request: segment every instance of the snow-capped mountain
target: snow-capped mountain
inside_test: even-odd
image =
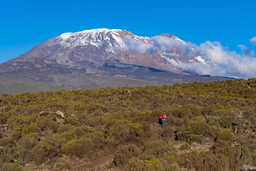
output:
[[[209,67],[214,67],[214,64],[209,63],[204,57],[203,53],[195,47],[184,41],[170,34],[162,34],[150,37],[137,36],[130,32],[124,30],[112,29],[96,29],[92,30],[88,30],[72,33],[65,33],[58,36],[38,45],[26,53],[18,57],[0,65],[0,81],[1,93],[20,93],[40,91],[51,91],[59,89],[82,89],[106,87],[131,86],[160,85],[198,81],[208,82],[209,81],[223,80],[228,78],[204,76],[200,76],[191,72],[185,68],[187,64],[193,63],[209,65]]]
[[[5,63],[0,66],[0,71],[36,70],[41,72],[50,70],[56,72],[59,70],[63,73],[63,68],[73,69],[77,72],[81,72],[88,74],[97,74],[99,68],[110,62],[112,65],[125,64],[149,67],[162,70],[178,73],[184,73],[178,66],[182,63],[207,63],[203,57],[192,48],[188,49],[181,48],[186,42],[170,34],[161,34],[151,38],[149,37],[137,36],[132,33],[125,30],[113,29],[104,29],[95,29],[72,33],[65,33],[58,36],[38,45],[28,52],[12,60]]]

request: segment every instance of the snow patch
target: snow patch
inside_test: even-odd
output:
[[[91,29],[82,31],[79,33],[90,33],[88,32],[92,33],[99,32],[104,32],[111,31],[109,29],[105,28],[101,28],[97,29]]]
[[[72,33],[64,33],[59,36],[64,40],[70,38],[70,37]]]
[[[206,64],[205,58],[204,60],[201,56],[196,56],[195,59],[199,62],[203,64]]]
[[[125,47],[125,42],[124,44],[122,33],[123,35],[123,30],[115,29],[99,28],[101,29],[97,29],[85,30],[80,32],[70,33],[65,33],[59,36],[61,38],[59,43],[63,46],[65,47],[69,47],[73,48],[77,46],[82,46],[91,45],[96,47],[99,48],[103,45],[105,45],[105,50],[110,52],[114,52],[117,47],[120,48]]]
[[[171,59],[161,54],[160,55],[161,57],[165,59],[170,63],[176,66],[180,65],[179,64],[178,62],[173,59]]]
[[[112,34],[112,36],[116,42],[117,42],[120,47],[125,47],[125,44],[123,40],[119,37],[114,34]]]

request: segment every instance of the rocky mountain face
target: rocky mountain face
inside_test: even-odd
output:
[[[62,68],[68,69],[70,72],[75,73],[80,72],[88,74],[100,74],[99,68],[109,63],[118,65],[118,63],[149,67],[177,73],[183,73],[177,66],[179,62],[200,62],[204,59],[199,60],[199,56],[189,60],[183,55],[179,58],[175,57],[175,55],[179,55],[180,51],[175,48],[170,48],[166,50],[150,48],[150,46],[157,43],[149,37],[136,36],[130,32],[123,30],[111,29],[113,30],[105,29],[95,29],[93,30],[89,30],[73,33],[64,33],[57,37],[51,39],[35,47],[30,51],[22,55],[17,58],[0,65],[0,71],[5,72],[24,70],[33,70],[41,72],[47,71],[58,72],[64,72]],[[173,35],[167,34],[156,35],[156,37],[179,41],[181,43],[185,43]],[[143,50],[145,49],[150,49],[150,52]]]
[[[202,77],[186,72],[179,68],[179,63],[203,63],[207,62],[192,48],[188,49],[177,48],[177,44],[181,46],[186,43],[173,35],[167,34],[161,34],[151,38],[147,37],[137,36],[130,32],[124,30],[112,29],[95,29],[72,33],[65,33],[58,36],[38,45],[28,52],[18,57],[0,65],[0,71],[1,75],[8,75],[8,77],[15,75],[25,80],[41,81],[56,84],[56,77],[50,74],[68,74],[74,77],[84,75],[102,76],[106,77],[130,78],[157,82],[157,84],[170,84],[183,82],[202,81],[222,80],[227,78]],[[190,53],[188,58],[186,51]],[[171,46],[173,42],[175,45]]]

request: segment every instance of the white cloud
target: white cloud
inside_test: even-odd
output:
[[[150,37],[150,41],[154,42],[153,43],[155,48],[162,52],[170,52],[170,48],[174,48],[179,49],[180,56],[181,55],[185,55],[189,57],[194,53],[191,49],[196,47],[196,45],[189,42],[185,42],[180,40],[168,38],[169,37],[160,36],[156,36],[151,38]]]
[[[194,44],[189,42],[185,42],[161,36],[151,37],[150,40],[153,43],[141,43],[129,37],[125,37],[124,41],[127,49],[135,51],[139,53],[147,53],[166,52],[170,51],[171,48],[175,48],[179,50],[180,55],[185,55],[189,58],[195,57],[195,55],[199,55],[203,57],[207,63],[180,63],[178,67],[185,71],[194,72],[201,75],[221,76],[247,78],[256,77],[256,59],[254,55],[256,53],[243,45],[238,46],[241,50],[243,54],[237,54],[239,53],[229,51],[228,49],[224,47],[218,42],[212,42],[208,41],[199,45]],[[256,45],[256,36],[250,40],[251,43]]]
[[[252,38],[251,37],[250,41],[252,45],[256,46],[256,36]]]
[[[228,73],[225,72],[227,71],[222,69],[218,66],[216,66],[212,67],[207,64],[199,63],[182,63],[179,65],[179,69],[180,68],[183,70],[196,73],[200,75],[204,75],[219,76],[224,76]]]
[[[243,55],[248,56],[254,56],[254,51],[251,50],[247,47],[243,45],[238,45],[238,46],[241,50],[243,54]]]
[[[202,53],[202,55],[205,59],[205,60],[209,62],[210,65],[206,64],[181,64],[181,68],[184,70],[188,69],[189,71],[193,72],[193,71],[199,74],[216,76],[239,77],[245,78],[256,77],[256,58],[253,56],[254,52],[242,45],[238,46],[242,49],[244,55],[236,54],[238,53],[229,51],[225,48],[218,42],[211,42],[207,41],[206,43],[200,44],[199,49]]]
[[[125,46],[126,49],[129,50],[134,51],[140,53],[150,53],[148,52],[154,49],[154,45],[149,43],[145,43],[139,42],[132,38],[128,36],[125,36],[124,40]]]

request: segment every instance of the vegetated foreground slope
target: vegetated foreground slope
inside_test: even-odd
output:
[[[181,169],[206,171],[221,170],[238,170],[250,167],[256,166],[256,143],[255,139],[256,123],[256,79],[244,80],[240,79],[206,83],[176,84],[172,86],[150,87],[131,87],[68,91],[45,92],[30,94],[11,95],[3,94],[0,98],[0,122],[1,126],[0,141],[0,170],[16,169],[33,170],[47,169],[52,170],[136,170],[177,170]],[[162,111],[167,115],[167,125],[163,128],[157,123]]]

